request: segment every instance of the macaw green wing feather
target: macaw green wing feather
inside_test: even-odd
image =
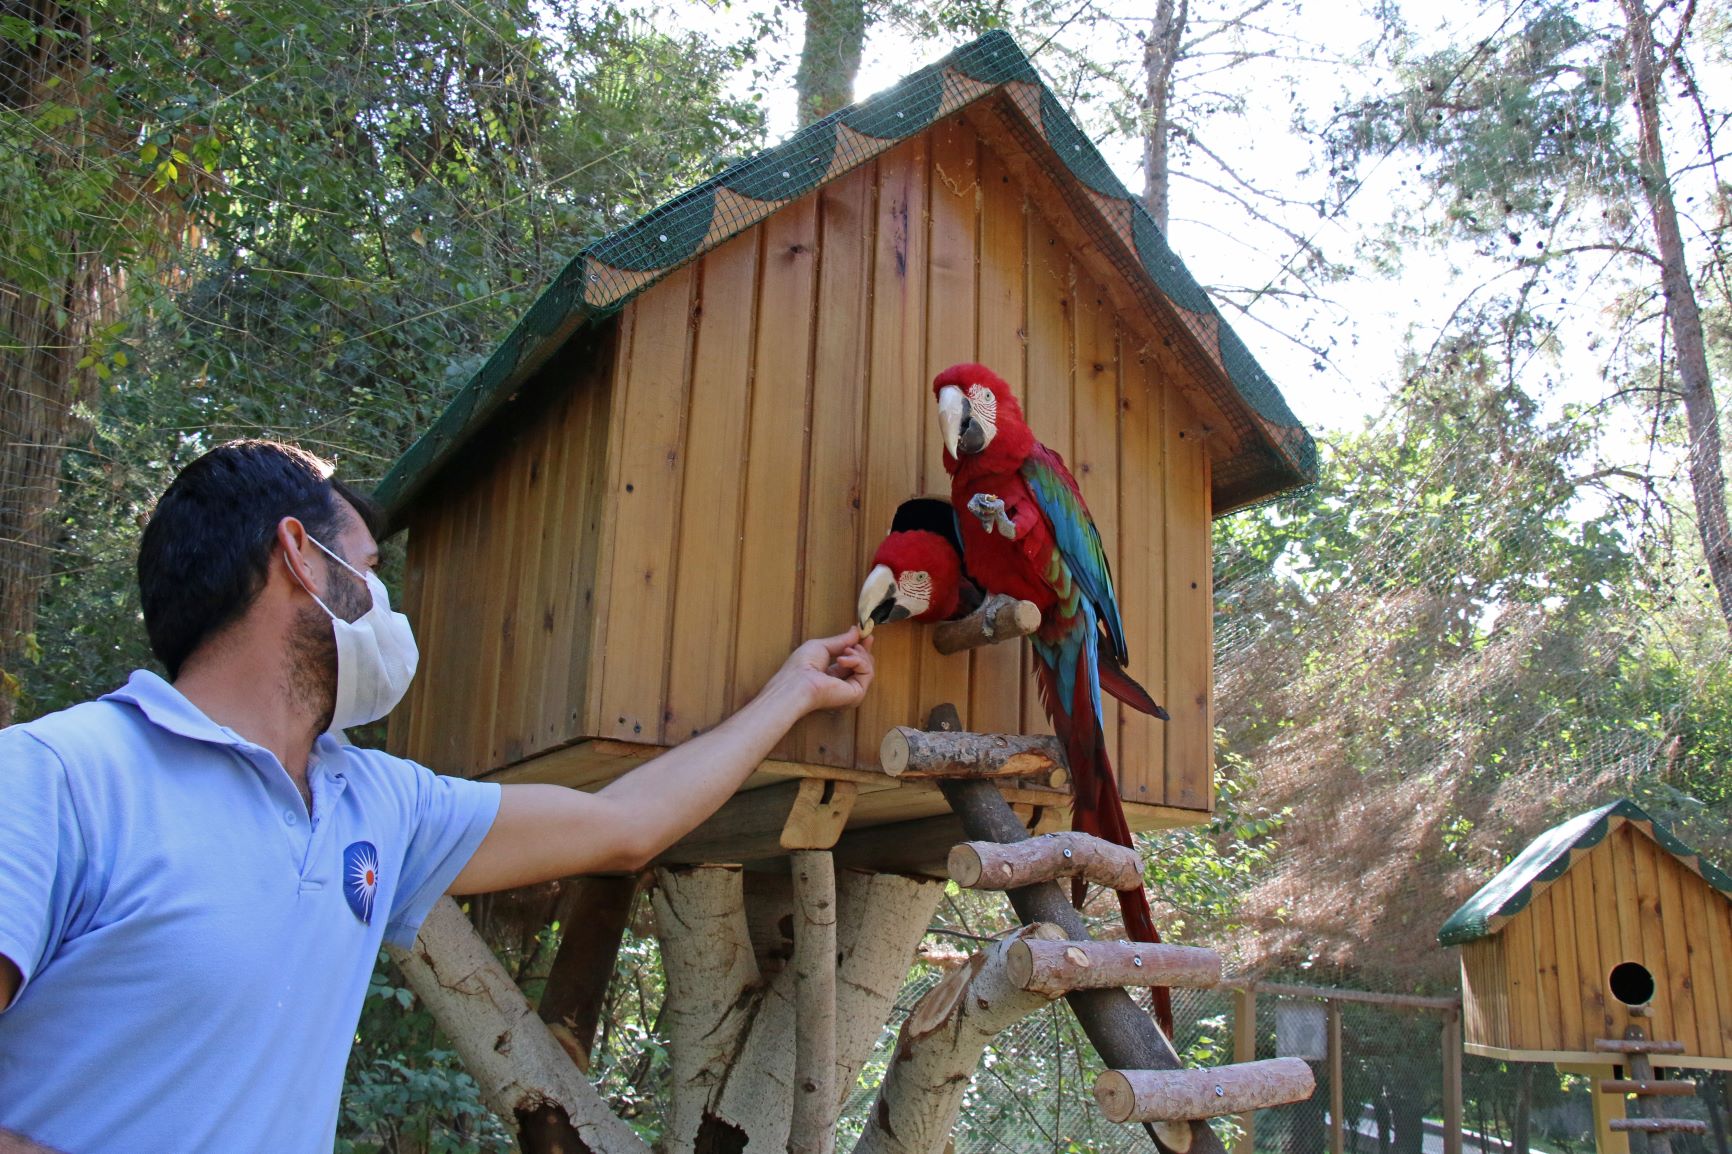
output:
[[[1118,665],[1129,662],[1125,633],[1106,554],[1096,527],[1084,503],[1077,484],[1059,455],[1043,445],[1037,445],[1025,460],[1019,472],[1034,495],[1075,582],[1089,600],[1106,629]]]

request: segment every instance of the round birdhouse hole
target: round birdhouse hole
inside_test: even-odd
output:
[[[1608,980],[1611,993],[1618,1001],[1630,1006],[1645,1006],[1652,1000],[1656,987],[1653,975],[1645,966],[1636,962],[1622,962],[1611,970]]]

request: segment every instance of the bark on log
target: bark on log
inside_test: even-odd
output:
[[[1029,926],[978,951],[966,964],[951,971],[914,1008],[899,1033],[893,1056],[854,1154],[930,1154],[941,1149],[954,1124],[963,1097],[984,1049],[1001,1030],[1050,1003],[1049,997],[1019,989],[1009,978],[1006,958],[1012,946],[1036,934],[1060,932],[1053,927]]]
[[[951,878],[965,888],[1007,890],[1076,876],[1117,891],[1135,890],[1142,885],[1142,860],[1136,851],[1084,833],[1062,832],[1043,835],[1012,844],[983,841],[969,841],[953,848],[947,862]]]
[[[1059,941],[1020,940],[1011,947],[1008,958],[1011,980],[1018,988],[1056,998],[1073,990],[1157,986],[1203,989],[1215,987],[1220,980],[1221,960],[1217,953],[1203,948],[1127,941]]]
[[[1185,1121],[1248,1112],[1308,1099],[1315,1087],[1315,1078],[1308,1064],[1299,1058],[1280,1058],[1220,1067],[1177,1070],[1107,1070],[1096,1079],[1094,1094],[1105,1115],[1113,1122]]]
[[[985,599],[980,606],[966,617],[941,623],[933,630],[932,643],[941,655],[949,655],[990,644],[1015,640],[1031,635],[1039,628],[1041,617],[1040,609],[1032,602],[1016,599],[1004,594],[992,594]]]
[[[1032,778],[1047,784],[1064,784],[1070,781],[1063,750],[1057,738],[1049,735],[938,733],[897,726],[886,733],[880,748],[880,766],[888,776],[909,780],[944,778]]]
[[[1177,1069],[1181,1063],[1168,1038],[1124,990],[1076,990],[1064,996],[1101,1058],[1112,1068]],[[1008,843],[1027,840],[1030,836],[990,781],[940,781],[940,788],[971,838]],[[1049,922],[1059,926],[1066,938],[1079,940],[1089,937],[1085,924],[1057,885],[1051,882],[1010,891],[1006,894],[1023,923]],[[1191,1123],[1180,1126],[1159,1125],[1148,1130],[1160,1149],[1182,1154],[1225,1154],[1223,1145],[1206,1123]]]
[[[650,1149],[611,1109],[573,1063],[455,902],[446,897],[433,907],[412,949],[392,951],[412,988],[452,1040],[488,1106],[503,1117],[523,1120],[552,1106],[563,1112],[582,1148],[595,1154],[650,1154]]]
[[[794,969],[796,990],[796,1018],[793,1099],[788,1154],[830,1154],[834,1149],[837,982],[837,904],[834,865],[826,850],[799,850],[790,855],[796,913]]]
[[[670,1092],[665,1143],[669,1152],[693,1151],[715,1095],[731,1073],[752,1017],[759,974],[745,920],[741,871],[736,867],[711,866],[679,871],[659,870],[654,898],[667,992],[663,1010],[670,1050]]]

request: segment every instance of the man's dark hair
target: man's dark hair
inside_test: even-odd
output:
[[[297,517],[314,537],[333,545],[344,519],[338,496],[355,508],[376,538],[384,536],[385,516],[375,501],[333,478],[331,464],[293,445],[266,440],[242,440],[220,445],[186,466],[161,496],[144,531],[137,566],[144,621],[152,650],[173,679],[185,661],[205,640],[243,616],[263,587],[274,550],[276,528],[283,517]]]

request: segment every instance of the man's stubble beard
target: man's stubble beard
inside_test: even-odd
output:
[[[332,620],[323,610],[314,604],[298,612],[290,639],[290,691],[299,703],[316,717],[315,734],[328,731],[334,716],[337,676],[337,651]],[[326,563],[333,579],[326,596],[329,607],[346,621],[354,622],[371,608],[371,593],[364,585],[357,587],[354,577],[330,561]]]

